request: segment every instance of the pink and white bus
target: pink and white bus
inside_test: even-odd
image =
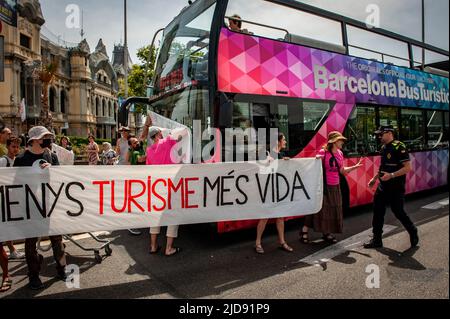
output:
[[[407,192],[412,193],[446,185],[448,181],[449,139],[449,104],[448,51],[381,29],[368,27],[362,22],[292,0],[197,0],[183,10],[165,29],[157,63],[152,96],[148,99],[132,99],[127,103],[142,102],[171,119],[191,127],[194,120],[201,120],[204,128],[277,128],[286,135],[288,142],[288,154],[292,157],[313,157],[326,142],[326,136],[331,131],[341,131],[349,139],[345,149],[346,165],[350,166],[363,157],[365,168],[356,171],[347,176],[347,185],[343,185],[344,202],[350,207],[371,203],[374,192],[367,187],[368,180],[376,173],[380,160],[378,143],[373,133],[379,125],[393,125],[398,131],[398,138],[406,143],[410,151],[414,169],[408,178]],[[254,221],[217,223],[217,232],[222,233],[255,226]],[[229,27],[230,18],[241,25],[241,30]],[[423,49],[427,61],[421,61]]]

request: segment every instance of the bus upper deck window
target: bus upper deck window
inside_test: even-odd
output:
[[[229,0],[226,16],[225,25],[235,32],[250,33],[248,34],[284,41],[286,38],[286,33],[299,35],[313,39],[339,45],[343,45],[340,23],[335,21],[304,12],[297,9],[263,0]],[[232,20],[233,14],[242,18],[243,22],[241,26],[235,24]],[[320,28],[312,27],[320,24]]]

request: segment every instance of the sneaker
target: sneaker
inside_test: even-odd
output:
[[[366,243],[362,246],[366,249],[371,249],[382,248],[383,246],[382,240],[380,239],[373,239]]]
[[[23,259],[25,258],[25,254],[16,250],[11,253],[10,252],[9,259],[12,260]]]
[[[29,279],[29,288],[33,290],[40,290],[44,288],[44,286],[39,277],[33,277]]]
[[[411,247],[412,248],[418,247],[417,246],[419,242],[418,230],[416,228],[414,231],[410,233],[410,237]]]

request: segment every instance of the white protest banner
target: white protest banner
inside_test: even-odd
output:
[[[74,165],[75,157],[73,151],[69,151],[61,147],[56,144],[52,144],[52,152],[53,152],[57,155],[58,159],[60,165]]]
[[[109,231],[134,228],[175,225],[307,215],[319,212],[322,206],[323,189],[322,166],[320,159],[297,159],[286,161],[279,161],[276,171],[270,174],[262,174],[258,163],[230,163],[187,165],[112,167],[108,166],[86,167],[82,166],[51,167],[43,170],[38,167],[24,168],[0,168],[0,242],[33,237],[90,232],[104,230]]]

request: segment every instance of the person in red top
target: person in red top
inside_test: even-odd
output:
[[[317,232],[322,232],[324,240],[331,243],[337,243],[336,239],[332,234],[343,233],[343,220],[342,197],[340,187],[340,175],[346,175],[362,166],[361,159],[355,166],[349,167],[344,167],[344,156],[341,150],[344,144],[347,139],[339,132],[331,132],[328,136],[328,141],[326,146],[318,152],[317,159],[323,160],[324,174],[324,194],[322,210],[317,214],[305,217],[305,224],[300,234],[300,240],[304,243],[309,243],[308,232],[309,228],[313,228]]]

